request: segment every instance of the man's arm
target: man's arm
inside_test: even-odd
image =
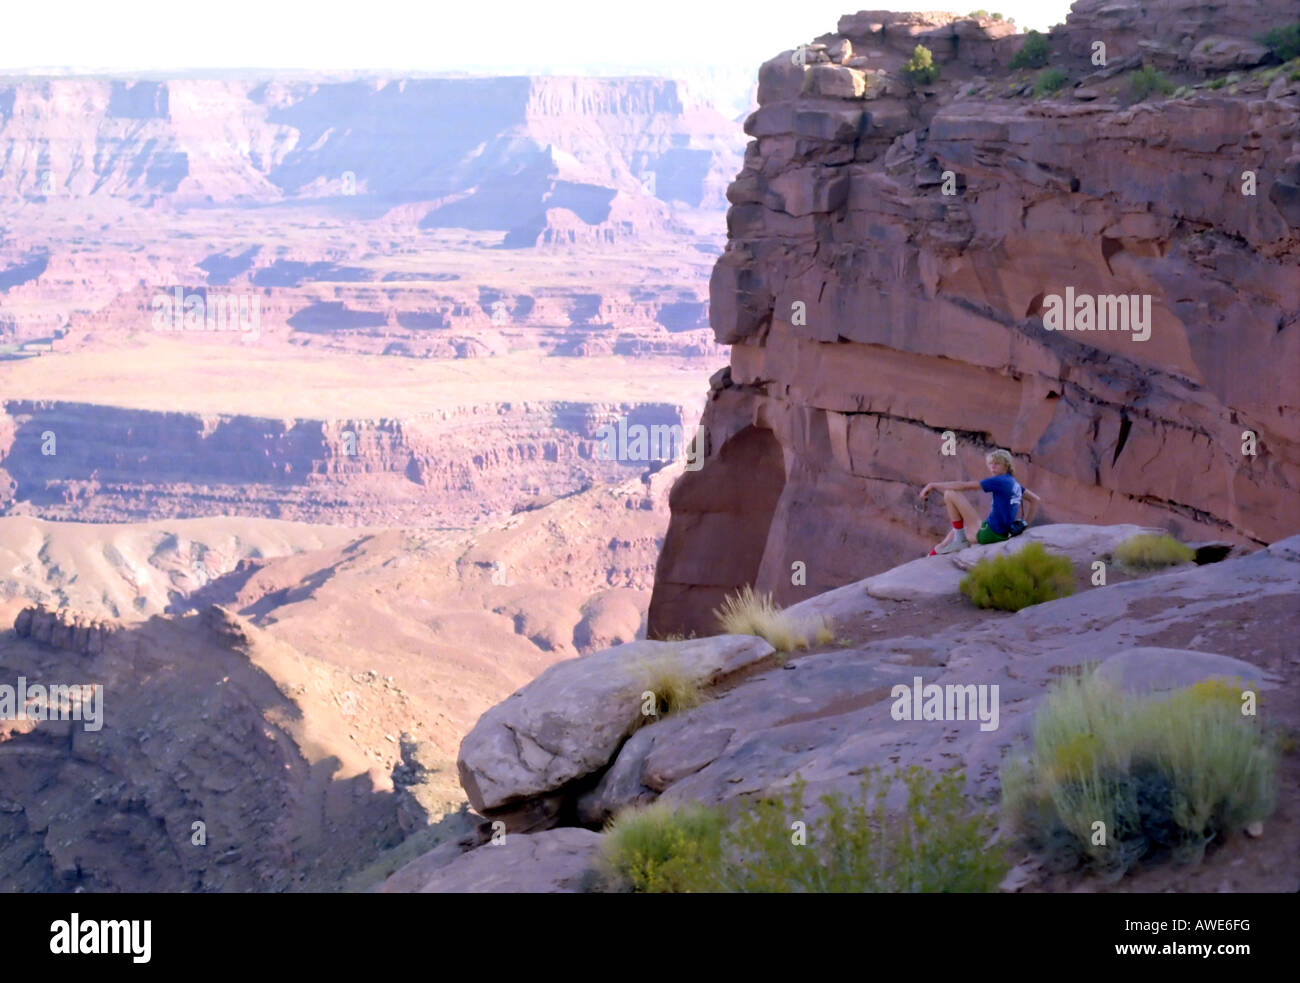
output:
[[[1022,498],[1029,500],[1023,505],[1021,518],[1027,526],[1032,522],[1034,517],[1041,502],[1041,498],[1028,489],[1022,489],[1023,493]]]

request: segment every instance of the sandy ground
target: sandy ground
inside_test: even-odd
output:
[[[458,360],[410,359],[351,354],[347,358],[300,349],[209,344],[148,337],[141,344],[116,350],[57,353],[0,364],[0,393],[5,399],[60,400],[160,411],[323,419],[405,417],[468,405],[517,401],[702,403],[708,380],[699,361],[677,357],[586,356],[580,360],[521,351],[485,358]]]

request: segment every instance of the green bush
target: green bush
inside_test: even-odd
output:
[[[1066,73],[1060,69],[1052,68],[1041,72],[1037,78],[1034,90],[1035,96],[1039,97],[1056,92],[1063,88],[1068,79]]]
[[[1030,30],[1026,36],[1026,40],[1010,61],[1009,65],[1010,69],[1041,68],[1045,66],[1051,53],[1051,44],[1047,36],[1035,30]]]
[[[931,84],[939,78],[940,72],[939,67],[933,64],[932,52],[927,48],[921,45],[917,45],[911,58],[903,67],[903,76],[914,85],[926,85]]]
[[[1208,83],[1208,88],[1216,90],[1223,87],[1226,84],[1227,80],[1226,76],[1221,76]]]
[[[973,19],[981,19],[989,17],[987,10],[979,9],[969,13],[967,16]]]
[[[661,799],[647,806],[626,810],[609,824],[601,844],[601,859],[597,873],[597,885],[607,891],[631,891],[639,893],[682,893],[694,890],[701,869],[715,866],[719,857],[725,816],[721,809],[695,804],[676,806]]]
[[[1274,56],[1284,62],[1300,56],[1300,21],[1289,25],[1271,29],[1259,39],[1261,43],[1268,47]]]
[[[1276,752],[1262,737],[1256,717],[1242,714],[1241,690],[1218,680],[1204,681],[1163,698],[1129,698],[1090,674],[1082,679],[1067,679],[1053,686],[1035,720],[1032,750],[1026,757],[1008,756],[1002,769],[1004,819],[1022,846],[1042,856],[1052,866],[1065,871],[1082,865],[1117,878],[1145,859],[1199,860],[1206,845],[1222,832],[1267,818],[1275,806]]]
[[[960,583],[960,589],[977,607],[1016,611],[1028,606],[1064,597],[1073,593],[1073,565],[1068,557],[1047,553],[1041,543],[1032,543],[1017,552],[981,559]]]
[[[1130,76],[1130,97],[1135,102],[1141,102],[1153,94],[1167,95],[1173,91],[1174,86],[1163,73],[1150,66],[1144,66]]]
[[[803,801],[806,783],[798,779],[787,792],[726,810],[686,805],[675,810],[660,800],[651,806],[627,811],[606,830],[599,883],[604,889],[646,892],[839,893],[986,892],[994,890],[1007,871],[1005,859],[986,845],[992,833],[991,816],[971,809],[963,794],[964,779],[959,771],[935,779],[927,770],[912,768],[884,777],[871,793],[876,770],[869,771],[861,782],[861,795],[846,802],[840,794],[821,796],[822,812],[811,820]],[[896,778],[907,786],[907,803],[900,815],[885,809],[885,797]],[[795,842],[795,821],[806,823],[804,844]]]
[[[1155,569],[1192,561],[1196,555],[1195,551],[1172,537],[1164,535],[1142,534],[1131,537],[1119,544],[1115,551],[1114,559],[1123,566],[1135,569]]]

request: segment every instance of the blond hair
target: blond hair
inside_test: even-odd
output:
[[[1003,464],[1005,468],[1005,472],[1010,475],[1014,475],[1015,462],[1009,451],[1002,449],[996,449],[986,455],[986,459]]]

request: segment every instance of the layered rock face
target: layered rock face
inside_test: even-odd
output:
[[[392,419],[273,419],[247,415],[171,413],[61,401],[0,401],[0,514],[21,504],[25,513],[80,522],[222,515],[247,515],[360,524],[457,525],[536,504],[539,494],[566,495],[597,484],[625,480],[645,470],[653,454],[682,454],[671,433],[680,433],[687,411],[669,403],[616,404],[533,402],[480,404]],[[609,420],[621,420],[625,431],[668,436],[627,456],[617,444],[618,430]]]
[[[0,78],[0,344],[68,351],[115,336],[173,331],[192,337],[207,323],[231,341],[436,359],[480,357],[526,346],[561,355],[589,354],[719,356],[707,323],[707,271],[721,250],[725,187],[740,163],[745,138],[738,124],[705,104],[682,83],[663,78],[519,78],[199,79]],[[187,324],[157,303],[175,295],[207,311]],[[224,304],[241,309],[243,330],[225,327]],[[556,259],[584,252],[580,264]]]
[[[457,206],[460,227],[505,228],[489,219],[507,209],[517,222],[553,196],[582,199],[584,192],[605,188],[604,206],[617,190],[637,195],[649,173],[657,176],[649,198],[719,208],[727,167],[738,148],[723,118],[675,80],[646,78],[516,78],[372,78],[352,80],[244,79],[107,80],[84,78],[0,81],[0,141],[7,145],[8,164],[0,175],[0,190],[38,202],[53,196],[115,196],[145,203],[154,200],[225,202],[349,196],[372,197],[386,202],[424,201]],[[649,203],[642,215],[652,222],[664,218]]]
[[[1295,377],[1300,360],[1300,87],[1259,48],[1257,73],[1212,80],[1189,59],[1214,18],[1185,4],[1079,3],[1067,23],[1053,31],[1051,61],[1071,82],[1054,98],[1028,99],[1035,77],[1004,68],[1023,41],[1000,25],[945,15],[865,12],[847,17],[814,47],[782,53],[762,66],[744,168],[729,189],[728,247],[712,273],[711,322],[719,341],[733,344],[730,369],[717,377],[702,421],[711,443],[708,462],[678,483],[650,612],[650,633],[714,631],[711,611],[728,592],[751,582],[785,604],[882,570],[929,549],[947,525],[939,501],[920,512],[916,493],[925,482],[981,479],[987,450],[1010,448],[1022,483],[1042,496],[1047,521],[1129,522],[1166,528],[1184,537],[1265,543],[1295,531],[1300,503],[1300,428]],[[1170,95],[1137,102],[1120,37],[1142,28],[1183,86]],[[1086,296],[1112,313],[1103,330],[1048,330],[1053,310]],[[1229,25],[1250,21],[1250,34],[1296,18],[1294,3],[1233,4]],[[932,85],[910,83],[901,65],[917,43],[930,47],[942,74]],[[1149,331],[1118,320],[1120,297],[1150,304]],[[1094,40],[1113,49],[1108,68],[1091,62]]]

